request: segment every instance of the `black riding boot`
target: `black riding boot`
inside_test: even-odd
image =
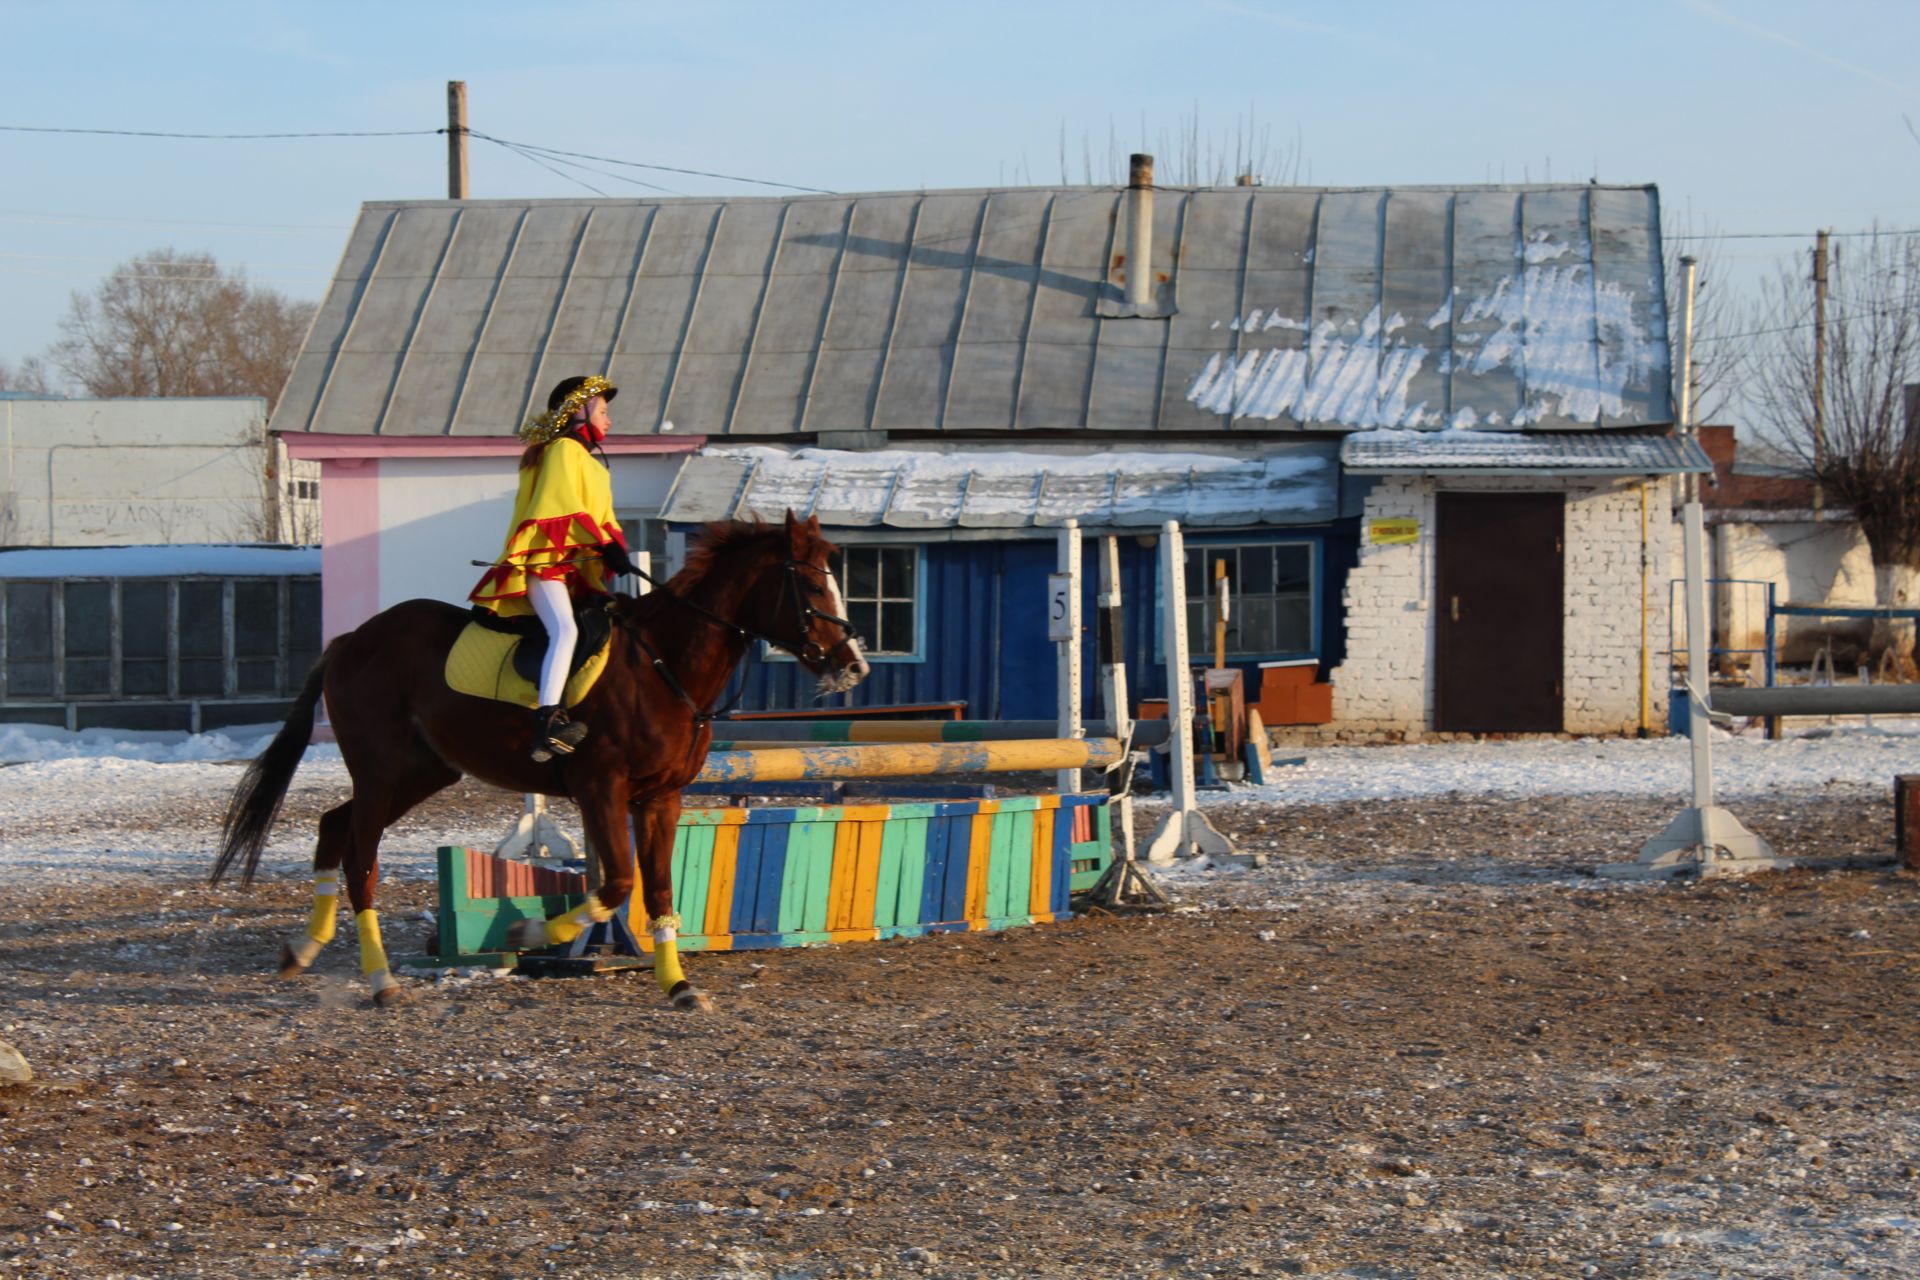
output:
[[[557,755],[571,754],[588,733],[588,726],[583,723],[571,721],[563,707],[555,705],[540,707],[535,710],[533,744],[531,755],[536,762],[545,762]]]

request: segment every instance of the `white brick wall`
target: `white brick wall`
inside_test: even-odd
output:
[[[1334,734],[1344,738],[1415,739],[1428,733],[1434,712],[1434,498],[1441,484],[1418,478],[1383,478],[1365,500],[1359,562],[1349,575],[1345,591],[1347,657],[1334,671]],[[1639,725],[1642,645],[1640,495],[1637,481],[1566,489],[1564,629],[1564,726],[1578,734],[1632,733]],[[1651,723],[1657,730],[1664,725],[1666,692],[1667,592],[1664,568],[1678,540],[1669,481],[1647,485],[1648,534],[1651,570],[1647,587],[1646,637]],[[1420,541],[1409,545],[1370,546],[1364,530],[1376,519],[1411,517],[1419,521]],[[1445,480],[1447,490],[1538,492],[1539,482],[1518,479]]]

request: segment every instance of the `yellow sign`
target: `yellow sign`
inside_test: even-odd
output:
[[[1370,520],[1368,528],[1369,542],[1376,545],[1416,544],[1419,536],[1419,523],[1417,518],[1403,518],[1386,518]]]

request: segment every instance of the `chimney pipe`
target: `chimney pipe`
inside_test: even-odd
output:
[[[1150,307],[1153,296],[1151,264],[1152,248],[1153,156],[1136,152],[1130,156],[1130,178],[1127,193],[1128,228],[1127,271],[1125,298],[1129,305],[1141,308]]]

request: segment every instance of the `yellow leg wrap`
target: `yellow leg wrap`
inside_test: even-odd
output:
[[[545,922],[545,941],[551,945],[563,945],[574,940],[586,928],[592,924],[604,922],[611,917],[612,912],[601,904],[597,894],[590,894],[583,904]]]
[[[650,924],[653,940],[654,973],[663,993],[670,993],[675,986],[686,980],[678,956],[677,933],[682,921],[678,915],[656,917]]]
[[[320,871],[315,874],[314,896],[307,936],[322,947],[333,940],[336,930],[339,884],[339,871]]]
[[[386,973],[389,966],[380,935],[377,912],[370,908],[356,914],[355,919],[359,939],[363,974],[369,976]]]

